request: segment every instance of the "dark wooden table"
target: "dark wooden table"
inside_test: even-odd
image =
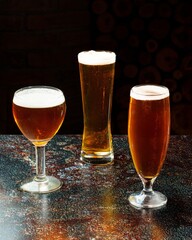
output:
[[[81,136],[55,136],[46,148],[46,155],[47,173],[51,175],[55,175],[63,181],[63,185],[61,189],[53,193],[40,195],[21,192],[17,190],[20,182],[35,173],[35,165],[34,148],[23,136],[7,135],[0,135],[0,240],[77,240],[137,240],[144,239],[148,240],[152,239],[157,240],[179,240],[192,239],[192,136],[171,136],[169,147],[166,160],[162,170],[154,185],[154,189],[158,189],[168,197],[168,202],[166,207],[156,210],[138,210],[130,206],[128,202],[128,197],[131,192],[142,189],[141,182],[134,169],[130,155],[126,136],[114,136],[113,139],[115,155],[115,160],[114,165],[103,167],[93,167],[82,164],[79,159],[81,143]]]

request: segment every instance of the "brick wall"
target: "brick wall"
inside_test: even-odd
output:
[[[0,119],[0,133],[19,133],[19,132],[13,120],[11,108],[12,99],[14,91],[21,87],[37,84],[50,85],[58,87],[62,89],[65,95],[67,104],[67,112],[65,121],[60,132],[70,133],[77,132],[82,133],[82,119],[81,98],[77,59],[77,52],[90,48],[90,18],[88,8],[88,0],[75,1],[67,0],[1,0],[0,3],[0,97],[0,106],[1,110]]]

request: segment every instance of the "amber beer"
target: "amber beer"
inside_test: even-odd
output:
[[[85,52],[82,52],[78,54],[79,69],[81,86],[82,100],[84,120],[84,127],[82,143],[81,159],[87,162],[95,164],[104,164],[111,163],[114,157],[113,152],[111,129],[111,116],[112,100],[114,79],[115,67],[115,53],[111,52],[99,51],[89,51]]]
[[[31,89],[29,88],[20,89],[14,94],[12,107],[13,113],[14,118],[19,128],[25,137],[29,139],[33,144],[37,146],[41,146],[46,145],[47,142],[56,134],[60,127],[64,119],[66,111],[66,106],[65,99],[62,93],[59,89],[52,88],[46,89],[43,87],[39,87]]]
[[[128,139],[131,153],[134,164],[137,172],[139,176],[147,180],[157,177],[161,169],[166,155],[168,144],[169,139],[170,123],[170,115],[169,90],[165,87],[161,86],[145,85],[139,85],[141,86],[136,86],[131,89],[130,98],[129,112],[128,131]]]

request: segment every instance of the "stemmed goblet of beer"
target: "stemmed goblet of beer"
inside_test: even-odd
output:
[[[156,85],[137,85],[132,88],[130,94],[130,98],[128,120],[128,138],[129,146],[135,168],[143,184],[143,190],[140,192],[131,194],[129,197],[129,203],[137,208],[158,208],[163,206],[166,204],[167,200],[166,196],[159,192],[153,190],[152,185],[159,174],[163,165],[166,156],[170,133],[170,110],[169,91],[167,87]]]
[[[52,192],[60,188],[62,184],[60,180],[52,176],[46,176],[45,159],[45,147],[48,143],[58,131],[64,120],[66,111],[66,105],[65,98],[63,92],[59,89],[53,87],[47,86],[30,86],[19,89],[15,92],[13,97],[12,108],[14,119],[18,127],[24,136],[35,146],[36,162],[36,176],[31,178],[24,181],[20,187],[20,190],[37,193],[47,193]]]

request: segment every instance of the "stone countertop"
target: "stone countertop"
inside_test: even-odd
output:
[[[127,141],[127,136],[113,136],[113,141],[115,156],[115,161],[113,165],[104,167],[96,167],[85,165],[79,160],[81,144],[81,136],[77,135],[57,135],[49,142],[46,148],[46,160],[47,174],[55,176],[63,181],[63,185],[61,189],[55,192],[48,194],[33,194],[17,191],[18,187],[21,181],[35,174],[35,163],[34,148],[29,141],[20,135],[0,135],[0,240],[105,240],[138,240],[142,239],[151,240],[184,240],[192,239],[192,136],[171,136],[167,156],[162,170],[159,176],[154,183],[154,189],[163,192],[168,198],[167,206],[161,209],[151,210],[139,210],[129,206],[128,197],[131,192],[142,189],[142,185],[140,180],[136,173],[131,159]]]

